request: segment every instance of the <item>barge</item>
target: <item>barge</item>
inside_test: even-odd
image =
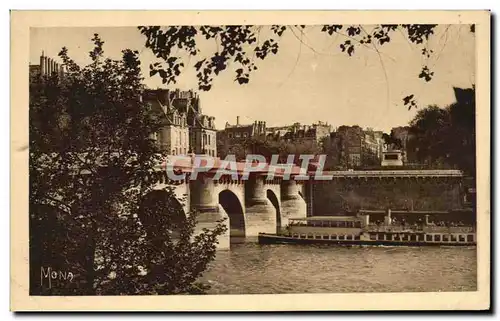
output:
[[[474,226],[437,226],[430,224],[408,226],[387,224],[377,225],[371,224],[362,216],[333,216],[329,217],[313,217],[297,219],[289,219],[289,224],[285,231],[277,234],[259,233],[258,240],[260,244],[325,244],[351,246],[356,245],[391,246],[476,246],[476,235]]]

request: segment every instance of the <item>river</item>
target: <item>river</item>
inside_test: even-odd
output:
[[[260,245],[256,243],[242,243],[230,245],[232,249],[218,252],[215,260],[205,274],[202,279],[211,285],[210,294],[254,294],[376,292],[475,291],[477,286],[476,247],[345,247],[302,245]]]

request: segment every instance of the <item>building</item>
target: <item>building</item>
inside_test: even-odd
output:
[[[29,65],[29,73],[30,79],[34,77],[38,77],[49,76],[56,73],[59,77],[63,76],[65,71],[63,66],[50,57],[45,56],[43,51],[39,60],[39,64],[35,65]]]
[[[335,136],[339,139],[340,147],[340,156],[343,161],[341,162],[348,167],[357,167],[361,166],[362,162],[363,145],[364,137],[364,133],[362,128],[358,126],[340,126],[337,130]]]
[[[331,125],[320,121],[311,125],[303,125],[299,123],[295,123],[291,125],[287,126],[275,127],[268,127],[266,130],[266,138],[273,140],[284,140],[288,142],[294,142],[313,141],[317,143],[321,143],[325,137],[329,137],[332,130]]]
[[[190,150],[189,141],[189,129],[187,121],[187,114],[174,107],[173,102],[175,98],[169,90],[157,89],[159,90],[146,90],[143,97],[144,101],[148,103],[152,109],[162,113],[162,127],[157,133],[153,134],[153,139],[156,140],[161,150],[173,155],[187,155]]]
[[[265,137],[266,129],[266,121],[256,121],[250,124],[240,124],[240,116],[237,116],[235,125],[231,125],[227,121],[224,129],[218,132],[220,136],[221,141],[225,142],[229,144],[242,142],[248,138]]]
[[[199,154],[203,154],[215,157],[217,154],[217,132],[215,128],[215,119],[214,117],[201,114],[198,114],[198,116],[193,118],[193,122],[190,125],[191,149],[193,153]]]
[[[191,90],[187,91],[163,89],[157,89],[155,90],[147,90],[145,96],[147,101],[151,103],[154,108],[162,111],[165,117],[164,126],[156,136],[161,149],[175,155],[181,155],[191,153],[208,155],[215,157],[217,154],[215,118],[211,116],[204,115],[201,109],[199,96]]]
[[[364,132],[364,142],[363,140],[364,147],[364,151],[369,153],[379,159],[383,158],[381,157],[384,150],[384,146],[383,131],[375,131],[371,128],[367,128]]]

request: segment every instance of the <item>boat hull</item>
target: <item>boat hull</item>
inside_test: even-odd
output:
[[[301,238],[271,234],[260,233],[258,236],[258,242],[261,244],[323,244],[343,246],[363,245],[380,246],[475,246],[476,242],[440,242],[410,241],[374,240],[338,240],[311,238]]]

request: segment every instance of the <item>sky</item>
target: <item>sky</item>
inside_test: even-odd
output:
[[[252,123],[256,120],[266,121],[267,126],[280,126],[294,123],[311,124],[320,121],[330,123],[334,128],[343,125],[357,125],[387,132],[393,127],[406,125],[415,115],[418,109],[409,110],[403,106],[402,98],[410,94],[415,94],[420,109],[432,104],[444,107],[454,101],[453,87],[471,87],[475,78],[475,45],[474,36],[467,25],[439,25],[428,43],[427,48],[434,51],[430,58],[424,58],[421,54],[421,48],[411,43],[400,33],[394,33],[390,43],[378,48],[378,52],[370,47],[360,47],[351,57],[341,52],[339,46],[346,38],[341,35],[330,35],[320,32],[322,26],[307,26],[303,35],[285,32],[281,40],[278,54],[258,62],[258,70],[251,74],[249,85],[240,85],[234,81],[235,74],[229,70],[216,77],[210,92],[200,92],[201,105],[204,113],[215,117],[217,129],[224,128],[226,122],[234,124],[238,115],[241,123]],[[149,77],[149,64],[156,61],[154,55],[144,46],[145,38],[135,27],[99,27],[59,28],[32,28],[30,35],[30,64],[38,64],[42,52],[60,62],[57,54],[63,46],[68,48],[70,57],[82,65],[89,62],[88,52],[94,47],[91,41],[94,33],[98,33],[103,41],[105,56],[118,59],[125,48],[139,50],[145,85],[152,88],[166,88],[197,89],[194,67],[196,60],[185,55],[186,68],[175,85],[163,86],[158,76]],[[426,63],[434,73],[434,78],[428,83],[417,77],[421,69]],[[217,45],[214,41],[200,43],[201,53],[212,54]],[[265,37],[268,27],[263,27],[260,35]],[[367,31],[373,26],[363,26]]]

